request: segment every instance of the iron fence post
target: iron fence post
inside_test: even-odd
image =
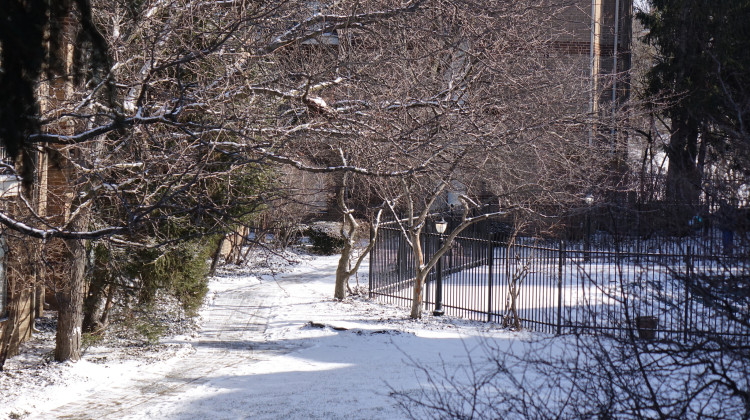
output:
[[[425,286],[424,290],[425,296],[424,300],[425,310],[428,310],[429,306],[429,299],[432,288],[432,283],[436,282],[436,267],[428,272],[425,281]],[[429,260],[435,253],[434,237],[430,234],[425,234],[425,244],[424,251],[425,259]],[[435,303],[433,300],[433,307]]]
[[[492,239],[488,239],[488,261],[489,265],[488,270],[488,297],[487,318],[487,322],[491,322],[492,316],[492,298],[493,276],[493,267],[494,251]]]
[[[373,266],[375,262],[375,253],[377,246],[376,242],[372,247],[370,251],[369,265],[368,280],[368,298],[372,300],[373,292],[372,294],[373,286]],[[371,227],[370,232],[370,244],[376,239],[373,234],[373,230]]]
[[[438,260],[436,266],[436,280],[435,303],[435,308],[433,312],[433,316],[442,316],[444,313],[442,306],[442,294],[443,290],[442,279],[442,255]],[[439,240],[438,251],[443,247],[443,238],[440,234]]]
[[[449,265],[448,269],[451,274],[453,271],[454,262],[453,253],[453,246],[451,246],[451,247],[448,251],[448,265]],[[453,244],[456,244],[456,240],[454,240]]]
[[[398,235],[397,258],[398,271],[397,269],[399,283],[405,280],[407,274],[405,273],[406,265],[406,252],[405,241],[403,237],[403,233],[400,231]]]
[[[684,326],[684,339],[687,341],[689,333],[689,320],[690,312],[689,314],[690,305],[689,298],[690,300],[689,292],[689,288],[693,278],[692,261],[692,247],[688,245],[687,252],[685,257],[686,271],[686,278],[684,286],[685,290],[685,303]]]
[[[565,248],[564,242],[562,239],[559,244],[558,257],[558,291],[557,314],[557,335],[560,335],[562,332],[562,296],[563,274],[564,258]]]

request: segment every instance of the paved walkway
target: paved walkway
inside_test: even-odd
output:
[[[132,374],[121,376],[121,365],[112,364],[111,384],[88,390],[72,390],[68,402],[51,410],[26,417],[34,419],[82,419],[177,420],[228,419],[276,420],[313,419],[338,420],[403,419],[404,415],[390,395],[392,385],[405,390],[418,392],[422,387],[414,369],[405,358],[405,354],[419,354],[420,361],[434,366],[444,362],[436,348],[449,350],[449,360],[460,360],[466,345],[459,337],[439,338],[432,334],[421,337],[403,330],[405,312],[360,300],[334,302],[330,295],[337,261],[335,257],[318,257],[272,279],[267,277],[261,282],[252,276],[219,278],[212,284],[211,299],[202,313],[205,322],[198,336],[181,343],[191,351],[180,357],[134,367]]]
[[[137,379],[114,384],[102,389],[98,389],[82,398],[39,416],[37,418],[93,419],[158,418],[159,414],[167,414],[175,410],[175,401],[182,399],[182,393],[188,402],[191,394],[200,393],[200,388],[208,384],[216,377],[226,378],[239,365],[255,362],[278,352],[289,351],[280,346],[273,347],[266,344],[264,337],[272,311],[284,294],[281,283],[296,280],[294,274],[280,280],[280,285],[272,282],[248,285],[239,285],[235,288],[218,292],[203,313],[205,321],[198,337],[190,342],[194,349],[194,354],[172,361],[165,366],[159,366],[156,371],[149,371],[150,365],[142,366],[143,372],[138,372]]]

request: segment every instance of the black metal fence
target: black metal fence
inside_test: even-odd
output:
[[[446,314],[465,318],[519,326],[532,330],[554,333],[599,332],[618,334],[633,331],[644,336],[656,334],[660,338],[682,338],[692,335],[715,334],[747,340],[750,336],[750,277],[749,248],[723,243],[720,237],[629,239],[594,235],[590,240],[578,242],[548,241],[531,238],[519,238],[512,242],[472,236],[458,237],[442,261],[442,305]],[[397,226],[381,227],[370,261],[370,296],[390,303],[410,306],[415,277],[414,255]],[[434,269],[428,277],[424,294],[425,310],[433,309],[435,304],[436,273]],[[440,236],[434,233],[425,233],[422,240],[426,258],[430,258],[438,247]]]

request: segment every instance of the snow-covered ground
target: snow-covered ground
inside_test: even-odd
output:
[[[6,362],[6,372],[0,373],[0,418],[48,419],[53,418],[95,419],[316,419],[398,419],[406,416],[391,396],[392,391],[417,394],[427,383],[414,361],[425,367],[450,372],[468,364],[470,354],[474,364],[482,360],[482,340],[489,340],[494,347],[523,350],[527,334],[501,330],[492,324],[474,323],[447,317],[439,318],[428,316],[419,321],[409,320],[406,309],[379,304],[358,296],[338,303],[332,299],[336,257],[313,257],[296,255],[297,262],[273,273],[270,268],[281,265],[224,268],[210,283],[209,297],[201,313],[201,328],[191,334],[163,339],[159,345],[149,349],[124,349],[106,345],[89,348],[81,362],[60,364],[49,362],[53,332],[41,332],[27,347],[23,354]]]

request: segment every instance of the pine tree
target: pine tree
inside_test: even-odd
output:
[[[747,121],[750,114],[750,0],[651,0],[649,11],[639,13],[638,17],[648,31],[645,40],[657,49],[656,63],[648,74],[648,95],[667,95],[671,102],[663,114],[668,119],[670,139],[666,147],[669,164],[667,179],[667,199],[690,207],[697,204],[705,166],[719,159],[736,166],[748,161],[748,136]]]

